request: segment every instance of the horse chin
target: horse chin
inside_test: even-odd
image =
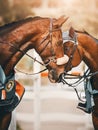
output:
[[[59,79],[57,75],[54,70],[52,70],[48,73],[48,77],[51,83],[55,83],[58,82],[58,78]]]
[[[48,77],[51,83],[56,83],[57,81],[58,80],[54,79],[52,75],[48,75]]]
[[[56,80],[54,80],[49,78],[50,82],[52,83],[56,83]]]

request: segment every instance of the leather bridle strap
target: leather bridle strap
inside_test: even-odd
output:
[[[78,55],[79,54],[81,60],[81,57],[78,47],[77,47],[78,43],[77,36],[75,32],[75,38],[74,39],[70,39],[69,32],[67,32],[68,37],[64,39],[64,43],[67,42],[72,42],[74,44],[73,49],[70,55],[69,60],[65,68],[66,71],[68,66],[69,68],[69,65],[72,69],[73,65],[72,67],[72,61],[74,54],[77,48],[78,51]],[[65,73],[66,73],[66,72],[65,71]]]
[[[50,42],[51,46],[51,52],[53,57],[55,55],[54,50],[52,46],[52,38],[53,26],[53,19],[51,17],[50,21],[50,25],[49,32],[46,36],[41,42],[40,45],[41,45],[46,39],[47,41],[48,35],[50,39],[48,41],[44,47],[39,53],[40,56],[42,52],[43,54],[43,52]],[[55,31],[56,31],[56,30],[55,29]],[[39,46],[39,47],[40,47],[41,46]]]
[[[50,41],[51,45],[51,52],[53,57],[55,55],[54,50],[52,44],[52,38],[53,26],[53,19],[51,17],[50,22],[50,27],[49,34],[50,32],[49,36],[50,34],[50,39],[51,43]]]
[[[67,67],[71,66],[72,69],[73,65],[72,67],[72,61],[74,54],[75,50],[76,52],[77,44],[74,44],[74,46],[72,52],[70,56],[67,64],[65,68],[66,71],[67,69]]]
[[[47,68],[43,69],[43,70],[33,73],[27,73],[20,70],[15,67],[15,70],[19,72],[20,73],[22,73],[26,75],[33,75],[41,73],[47,70]]]

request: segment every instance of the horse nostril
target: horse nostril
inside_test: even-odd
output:
[[[58,76],[56,71],[57,70],[54,69],[50,70],[50,72],[51,76],[52,74],[52,79],[57,81],[58,80]]]

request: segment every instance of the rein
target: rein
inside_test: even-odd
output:
[[[83,82],[88,81],[89,81],[89,79],[97,74],[98,74],[98,71],[97,71],[93,73],[91,73],[89,67],[81,77],[80,75],[78,76],[72,74],[68,74],[68,73],[62,76],[63,80],[62,78],[62,83],[65,84],[69,85],[68,86],[68,87],[72,87],[75,91],[79,101],[80,101],[84,102],[81,97],[81,95],[79,95],[77,88],[78,85]],[[69,83],[65,80],[68,79],[79,79],[73,83]],[[98,93],[98,92],[95,92],[95,94]],[[95,91],[95,90],[94,89],[94,91]],[[94,93],[93,92],[93,94],[94,94]]]
[[[85,102],[81,99],[81,95],[80,97],[77,89],[77,86],[84,81],[89,77],[90,77],[94,76],[90,74],[92,73],[89,72],[89,70],[88,68],[82,76],[78,75],[80,76],[77,76],[72,74],[68,74],[68,73],[62,76],[63,80],[62,78],[62,83],[65,84],[69,85],[68,86],[68,87],[72,87],[75,91],[78,98],[78,100],[79,100],[83,102]],[[68,79],[79,79],[73,83],[69,83],[65,80]]]
[[[18,51],[22,53],[24,55],[25,55],[31,59],[35,62],[39,63],[40,65],[45,66],[45,64],[43,64],[43,63],[39,61],[35,58],[26,53],[17,47],[13,45],[11,43],[7,43]],[[41,73],[45,71],[46,70],[48,69],[46,68],[40,71],[33,73],[29,74],[31,73],[27,73],[20,70],[15,67],[15,70],[26,75],[33,75]]]
[[[41,65],[46,66],[41,62],[39,61],[35,58],[26,53],[17,47],[10,43],[8,43],[9,45],[15,49],[20,52],[24,55],[25,55],[33,60],[35,61],[33,62],[37,62]]]

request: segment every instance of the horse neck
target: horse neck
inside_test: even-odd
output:
[[[3,42],[4,40],[6,44],[5,45],[6,45],[3,53],[1,55],[1,51],[0,53],[2,58],[2,63],[1,63],[5,72],[6,75],[9,75],[11,71],[12,71],[14,67],[27,51],[34,48],[35,49],[37,45],[38,47],[37,40],[36,41],[37,37],[39,37],[38,33],[39,35],[40,33],[40,27],[38,25],[40,24],[37,24],[37,28],[34,23],[33,25],[31,21],[28,26],[28,23],[23,25],[24,26],[19,26],[21,27],[17,28],[6,35],[2,38],[1,38]],[[25,52],[23,53],[17,49],[23,50],[21,51]],[[4,43],[1,48],[2,49],[4,47]],[[6,52],[8,52],[7,56],[6,53]]]
[[[82,33],[78,33],[78,41],[80,46],[81,46],[83,53],[83,60],[89,68],[92,73],[96,72],[97,70],[98,72],[98,56],[97,58],[98,54],[98,44],[97,44],[95,39],[91,36],[90,36],[87,34]],[[91,82],[93,89],[98,90],[98,74],[95,75],[91,77]]]
[[[97,59],[98,53],[98,45],[95,40],[94,38],[87,34],[83,33],[78,33],[78,36],[77,34],[78,37],[77,36],[78,40],[79,44],[81,47],[83,51],[83,60],[90,69],[92,72],[97,71],[98,71],[98,57]]]

